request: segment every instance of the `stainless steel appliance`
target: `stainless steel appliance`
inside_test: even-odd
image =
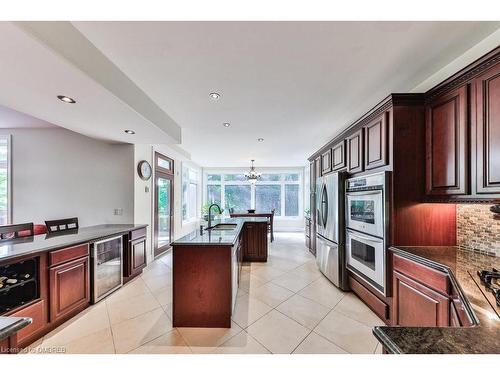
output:
[[[123,236],[115,236],[117,237],[108,238],[92,243],[91,261],[92,267],[92,304],[97,302],[122,286],[123,282],[123,266],[122,262],[123,248]]]
[[[342,289],[348,290],[347,275],[345,267],[345,245],[344,222],[344,195],[345,173],[334,173],[318,178],[316,186],[316,262],[320,270],[333,284]]]
[[[390,176],[389,171],[375,174],[352,178],[346,181],[346,252],[347,268],[365,280],[382,294],[386,296],[386,247],[388,211],[388,183]]]

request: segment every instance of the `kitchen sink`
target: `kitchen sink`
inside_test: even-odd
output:
[[[237,224],[223,223],[221,223],[208,228],[206,229],[211,230],[232,230],[236,228]]]

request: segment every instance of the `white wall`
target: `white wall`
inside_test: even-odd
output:
[[[183,163],[187,164],[198,172],[198,218],[201,207],[201,178],[202,172],[200,167],[196,164],[190,161],[190,156],[182,150],[174,146],[156,145],[134,145],[134,169],[136,170],[138,163],[142,160],[147,160],[151,165],[154,173],[154,152],[156,151],[174,160],[174,231],[173,238],[177,239],[198,228],[199,224],[199,220],[195,220],[188,223],[182,223],[182,167]],[[154,237],[153,239],[154,193],[153,185],[154,179],[154,175],[147,181],[142,180],[135,172],[134,185],[134,221],[137,223],[143,223],[148,224],[148,241],[147,245],[148,261],[153,260],[153,255]]]
[[[12,223],[31,222],[42,223],[46,220],[78,216],[80,227],[104,223],[132,223],[134,216],[133,177],[131,167],[133,156],[133,145],[111,144],[84,136],[62,128],[39,128],[35,129],[0,129],[0,134],[11,134],[12,176]],[[122,209],[124,213],[120,216],[114,215],[114,209]]]

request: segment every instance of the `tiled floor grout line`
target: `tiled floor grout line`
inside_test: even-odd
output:
[[[116,355],[116,347],[115,342],[113,329],[110,318],[108,309],[108,305],[106,299],[103,301],[105,304],[106,313],[108,320],[109,328],[111,332],[111,336],[113,345],[114,352]]]

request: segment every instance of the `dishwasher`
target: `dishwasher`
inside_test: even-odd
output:
[[[118,236],[104,239],[92,243],[91,254],[91,268],[92,274],[91,281],[91,302],[95,303],[112,293],[123,285],[123,236]]]

